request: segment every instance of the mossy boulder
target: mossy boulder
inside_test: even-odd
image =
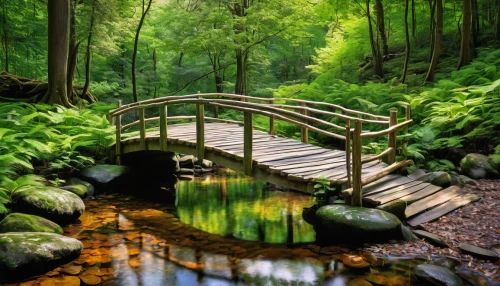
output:
[[[125,166],[111,165],[95,165],[95,166],[83,169],[80,173],[81,178],[86,181],[96,186],[103,187],[110,187],[125,181],[131,172],[130,168]]]
[[[439,171],[437,172],[432,172],[425,175],[419,178],[418,180],[425,182],[431,183],[431,184],[445,188],[451,186],[451,182],[452,180],[451,176],[447,173],[445,172]]]
[[[480,154],[472,153],[465,156],[460,162],[460,167],[463,174],[473,179],[492,178],[499,178],[500,176],[499,172],[495,169],[492,160],[487,156]]]
[[[89,196],[93,196],[95,191],[94,186],[90,183],[85,181],[78,178],[73,177],[66,181],[69,186],[74,185],[82,185],[86,187],[87,189],[87,195]]]
[[[85,206],[81,198],[74,194],[65,190],[51,187],[46,187],[39,186],[31,188],[27,188],[21,191],[14,192],[12,200],[13,202],[13,210],[17,212],[36,215],[43,217],[62,225],[74,222],[82,215],[85,209]]]
[[[402,200],[394,200],[396,201],[389,202],[389,203],[378,206],[377,205],[377,209],[383,210],[396,216],[401,220],[405,220],[406,218],[405,211],[407,206],[407,202]]]
[[[75,239],[52,233],[38,233],[10,233],[0,234],[0,280],[6,280],[15,279],[18,281],[23,278],[44,273],[73,260],[79,256],[83,248],[82,243]]]
[[[394,239],[402,239],[401,225],[401,221],[394,215],[384,211],[376,209],[372,209],[342,205],[329,205],[319,208],[315,215],[314,221],[314,225],[316,232],[317,241],[321,243],[327,243],[337,241],[356,242],[379,241],[384,241]]]
[[[15,232],[44,232],[51,233],[62,234],[63,232],[62,228],[57,224],[51,221],[39,216],[25,214],[19,213],[11,213],[0,222],[0,233]]]
[[[88,187],[84,185],[68,185],[70,186],[65,186],[60,188],[63,189],[74,194],[75,194],[81,198],[83,198],[87,197],[88,193]]]

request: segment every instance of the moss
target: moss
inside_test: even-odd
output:
[[[53,222],[44,218],[37,216],[19,213],[12,213],[0,222],[0,233],[11,232],[42,232],[62,234],[64,232],[60,226]]]
[[[78,184],[80,185],[72,185],[64,187],[64,189],[74,194],[75,194],[81,198],[83,198],[87,196],[88,187],[84,186],[86,185],[82,185]]]

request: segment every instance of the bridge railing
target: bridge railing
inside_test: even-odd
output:
[[[204,124],[206,120],[219,122],[243,124],[244,128],[244,148],[243,169],[247,175],[252,175],[253,161],[252,155],[253,133],[253,114],[269,117],[269,133],[275,135],[275,120],[281,120],[301,127],[301,141],[308,144],[309,130],[334,138],[345,141],[346,159],[346,171],[348,190],[344,192],[345,196],[354,205],[361,205],[362,186],[378,180],[393,171],[410,163],[409,159],[396,163],[396,134],[399,129],[404,129],[408,133],[408,127],[411,122],[409,104],[406,108],[405,120],[398,124],[397,111],[392,110],[389,117],[371,114],[345,108],[334,104],[287,98],[262,98],[231,94],[212,93],[204,94],[165,97],[147,100],[118,107],[110,112],[110,118],[113,118],[116,125],[116,155],[118,164],[122,150],[122,131],[133,126],[139,125],[140,145],[142,149],[146,149],[146,123],[159,121],[160,139],[160,149],[167,152],[167,121],[192,119],[196,119],[196,144],[198,160],[203,160],[205,151]],[[378,137],[388,135],[388,148],[378,155],[362,159],[362,139]],[[244,122],[205,116],[205,105],[234,110],[244,112]],[[168,117],[167,105],[192,104],[196,105],[196,116],[178,116]],[[382,159],[387,156],[389,166],[380,171],[362,179],[362,164]],[[137,112],[139,120],[126,125],[122,125],[121,115],[128,112]],[[362,132],[362,123],[382,125],[384,129],[380,131],[370,132]],[[145,109],[158,108],[159,117],[145,118]],[[323,117],[334,117],[344,121],[344,127],[313,115],[319,115]],[[325,126],[323,128],[317,127],[319,125]],[[337,133],[329,130],[336,130]]]

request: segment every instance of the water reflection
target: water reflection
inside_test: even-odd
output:
[[[177,207],[177,214],[181,221],[201,230],[224,236],[232,236],[240,239],[252,241],[262,241],[272,243],[294,243],[315,241],[315,233],[311,225],[302,220],[302,208],[312,206],[311,199],[307,196],[301,195],[291,192],[270,191],[265,189],[265,183],[234,173],[235,174],[213,175],[203,180],[198,180],[191,182],[181,181],[178,186],[176,203]]]

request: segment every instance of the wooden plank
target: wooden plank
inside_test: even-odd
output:
[[[346,166],[345,162],[339,162],[335,163],[329,163],[323,164],[325,163],[319,163],[321,164],[316,163],[316,166],[311,166],[300,168],[282,170],[281,173],[284,174],[284,173],[289,174],[298,174],[296,175],[304,174],[308,174],[314,171],[317,171],[330,170],[334,168],[342,166]]]
[[[409,187],[406,185],[401,186],[403,190],[398,191],[385,195],[374,198],[366,198],[367,201],[371,201],[371,205],[376,205],[385,204],[394,200],[399,199],[419,191],[425,188],[431,184],[428,183],[422,183]]]
[[[295,154],[281,155],[266,155],[253,158],[261,163],[268,161],[272,161],[280,158],[285,159],[290,158],[294,158],[308,156],[312,155],[325,153],[329,151],[330,150],[325,149],[322,149],[318,150],[309,151],[297,152],[293,153]]]
[[[405,201],[409,204],[411,204],[421,199],[429,196],[441,190],[442,188],[438,186],[430,185],[425,188],[424,189],[417,192],[401,198],[400,199]]]
[[[310,167],[315,167],[319,165],[331,164],[336,163],[343,162],[344,165],[345,163],[345,158],[343,157],[335,157],[337,158],[333,158],[324,160],[320,160],[320,161],[312,159],[308,162],[302,163],[298,163],[287,165],[273,166],[268,168],[272,173],[273,171],[278,172],[284,171],[292,169],[294,170],[299,168]]]
[[[380,193],[372,194],[365,195],[365,197],[373,200],[384,196],[390,195],[397,192],[407,189],[416,185],[423,185],[422,188],[422,189],[427,186],[431,184],[427,183],[425,183],[421,181],[414,181],[403,185],[384,191]]]
[[[450,200],[462,194],[460,187],[456,186],[451,187],[443,190],[433,195],[427,197],[415,202],[408,206],[405,212],[407,218],[408,218],[424,211],[438,205]]]
[[[394,163],[396,158],[396,141],[397,131],[395,131],[388,134],[388,147],[393,149],[393,153],[392,151],[388,156],[388,164],[390,165]],[[397,125],[397,110],[391,110],[390,113],[390,120],[389,127],[393,127],[393,126]]]
[[[265,166],[271,167],[271,166],[275,167],[293,164],[300,163],[308,162],[311,160],[318,160],[334,158],[342,156],[346,154],[342,151],[334,150],[327,150],[330,152],[321,153],[323,154],[309,156],[305,157],[301,157],[286,159],[280,159],[269,161],[263,162],[267,165]]]
[[[417,216],[412,219],[407,221],[408,224],[412,226],[416,226],[424,223],[432,221],[439,218],[444,215],[454,210],[473,202],[477,201],[481,199],[479,196],[472,194],[467,194],[463,195],[460,195],[454,198],[453,199]]]
[[[278,148],[269,147],[268,149],[262,150],[257,151],[259,152],[254,152],[255,155],[263,155],[274,154],[272,155],[279,154],[288,153],[292,154],[296,152],[299,152],[309,150],[325,150],[321,148],[316,146],[308,145],[304,145],[302,146],[293,146],[293,148],[287,149],[289,148],[285,148],[276,150]],[[238,154],[240,153],[239,151]]]
[[[140,147],[143,151],[144,150],[146,149],[146,145],[145,141],[146,137],[146,132],[145,115],[145,111],[143,108],[139,108],[141,109],[138,109],[139,118],[140,124],[139,122],[140,134]]]
[[[363,188],[363,194],[373,194],[382,192],[388,189],[393,188],[402,184],[408,183],[412,181],[414,181],[410,179],[396,174],[392,174],[384,177],[375,182],[371,183],[367,185]]]

